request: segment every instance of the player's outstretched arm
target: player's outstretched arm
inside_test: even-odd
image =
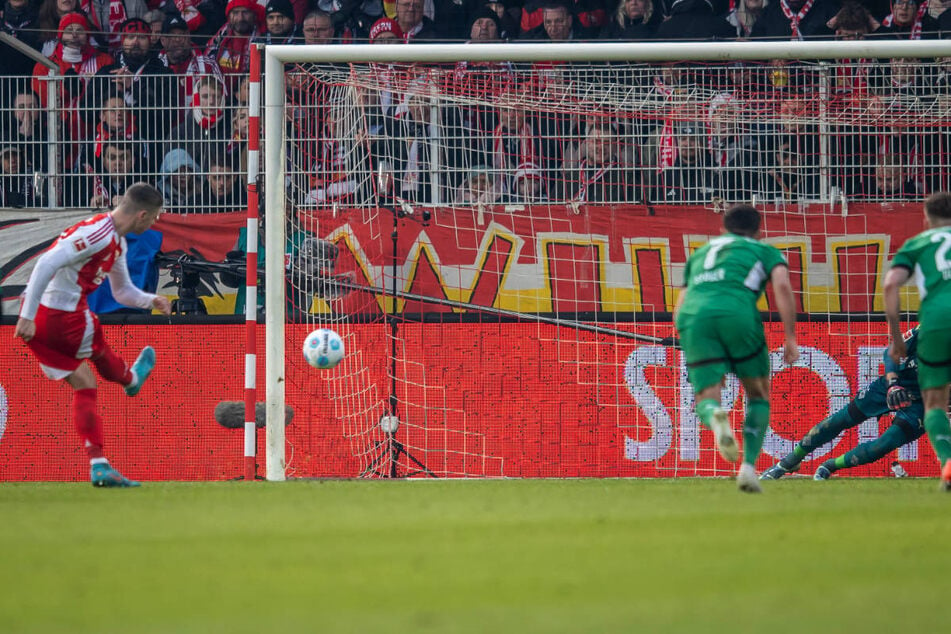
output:
[[[788,268],[784,266],[776,266],[771,273],[770,278],[773,288],[779,313],[784,327],[784,360],[787,365],[791,365],[799,359],[799,352],[796,337],[795,327],[796,321],[795,302],[789,276]]]
[[[903,267],[893,267],[886,274],[883,286],[884,303],[890,338],[889,355],[894,362],[898,363],[902,357],[907,356],[907,349],[900,328],[900,298],[899,289],[910,277],[910,271]]]

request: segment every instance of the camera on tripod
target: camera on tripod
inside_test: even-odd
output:
[[[203,282],[201,274],[204,267],[207,263],[191,255],[183,254],[176,257],[168,254],[159,254],[156,259],[160,267],[168,268],[172,281],[166,286],[176,286],[178,290],[178,298],[172,301],[171,308],[173,314],[184,315],[207,315],[207,308],[204,301],[200,296],[199,289]]]

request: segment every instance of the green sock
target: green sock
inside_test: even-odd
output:
[[[720,408],[720,402],[714,399],[704,399],[696,404],[695,411],[700,421],[707,429],[711,429],[711,422],[714,411]]]
[[[761,450],[769,424],[770,405],[768,400],[762,399],[750,399],[747,404],[746,416],[743,425],[743,462],[754,465],[760,454]]]
[[[951,459],[951,426],[948,419],[947,413],[941,408],[928,410],[925,414],[924,425],[928,436],[942,466],[947,460]]]

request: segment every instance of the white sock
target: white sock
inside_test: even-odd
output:
[[[103,464],[109,464],[109,462],[107,458],[103,457],[98,457],[100,458],[91,458],[90,461],[90,465]]]

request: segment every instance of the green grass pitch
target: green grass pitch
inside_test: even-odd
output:
[[[951,496],[938,492],[937,480],[834,480],[823,484],[801,479],[767,483],[763,496],[741,495],[728,480],[683,480],[461,481],[416,482],[148,483],[139,490],[95,490],[86,484],[0,484],[0,632],[192,633],[331,632],[714,632],[772,634],[785,632],[932,633],[947,631],[947,594],[951,586]]]

